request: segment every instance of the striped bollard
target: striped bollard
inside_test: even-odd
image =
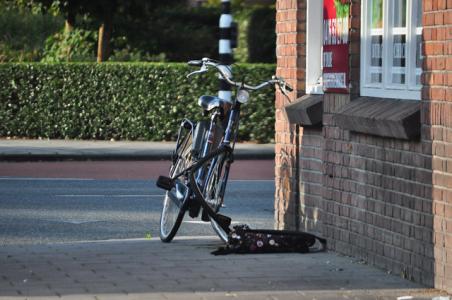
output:
[[[222,65],[222,69],[232,79],[231,66],[230,66],[233,62],[232,50],[231,43],[231,29],[232,25],[231,4],[230,0],[221,0],[222,13],[220,19],[219,25],[220,29],[219,50],[219,59]],[[220,89],[218,94],[219,98],[231,102],[232,100],[232,96],[231,87],[220,75]]]

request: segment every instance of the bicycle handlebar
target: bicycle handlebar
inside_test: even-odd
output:
[[[293,88],[281,77],[272,76],[272,79],[255,86],[246,84],[242,82],[237,82],[233,81],[225,71],[225,66],[218,63],[208,58],[204,58],[201,60],[192,60],[188,62],[188,65],[193,66],[199,66],[200,70],[191,73],[186,77],[199,73],[203,73],[208,71],[208,66],[214,67],[218,70],[220,74],[226,81],[229,84],[236,87],[249,90],[257,90],[272,84],[276,84],[284,91],[292,92]]]
[[[202,60],[190,60],[189,62],[188,60],[188,65],[193,66],[202,66],[203,62]]]

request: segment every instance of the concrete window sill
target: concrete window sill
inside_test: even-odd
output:
[[[322,126],[323,110],[323,95],[319,95],[309,94],[310,95],[305,95],[286,106],[285,107],[285,112],[288,119],[291,124],[298,124],[302,126],[313,127]]]
[[[415,140],[419,138],[421,126],[420,119],[420,101],[386,99],[370,97],[362,97],[350,102],[335,113],[333,118],[338,126],[344,129],[356,132],[385,137],[409,140]]]

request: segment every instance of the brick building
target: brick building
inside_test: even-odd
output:
[[[341,20],[329,21],[321,0],[276,0],[277,73],[288,79],[295,89],[289,100],[279,93],[276,98],[276,223],[278,228],[289,228],[318,233],[329,241],[329,249],[364,259],[369,263],[418,282],[452,292],[452,0],[336,0],[334,5],[342,5]],[[324,50],[331,46],[344,45],[347,53],[338,61],[335,53]],[[347,70],[325,75],[332,64],[344,62]]]

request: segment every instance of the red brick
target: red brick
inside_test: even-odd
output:
[[[446,74],[445,73],[446,79],[446,85],[451,86],[452,86],[452,73],[450,72]]]
[[[440,10],[442,10],[446,9],[447,5],[447,1],[445,0],[437,0],[438,2],[438,6],[436,7]]]
[[[445,36],[446,38],[446,28],[444,27],[439,27],[437,28],[436,29],[436,36],[435,40],[440,41],[444,41],[446,40]]]
[[[450,87],[446,89],[446,101],[451,102],[452,102],[452,87],[451,89]]]
[[[423,37],[424,41],[436,40],[436,28],[428,27],[423,29]]]
[[[423,26],[430,26],[435,24],[435,14],[433,13],[429,13],[427,14],[423,14],[423,23],[422,21]]]
[[[446,66],[446,59],[443,57],[439,57],[435,59],[435,61],[434,70],[441,71],[441,70],[445,70]]]
[[[451,40],[452,38],[452,26],[447,26],[449,27],[445,27],[444,30],[445,33],[444,40]]]
[[[444,24],[448,25],[452,24],[452,10],[449,10],[444,13]],[[448,5],[449,7],[449,4]]]
[[[444,16],[442,12],[438,12],[436,13],[435,14],[435,25],[443,25],[444,21]]]
[[[446,222],[448,222],[447,227],[448,225],[450,229],[452,224],[452,205],[450,205],[446,204],[445,207],[445,218],[450,219]],[[452,251],[452,248],[451,249]]]
[[[431,84],[434,85],[442,85],[444,84],[444,80],[443,73],[433,73]]]
[[[442,88],[431,87],[431,99],[434,100],[446,100],[446,89]]]
[[[435,55],[436,43],[430,42],[426,42],[428,43],[425,43],[423,49],[425,50],[423,51],[426,56]]]
[[[452,55],[452,41],[448,41],[445,46],[445,50],[444,51],[446,55]]]

